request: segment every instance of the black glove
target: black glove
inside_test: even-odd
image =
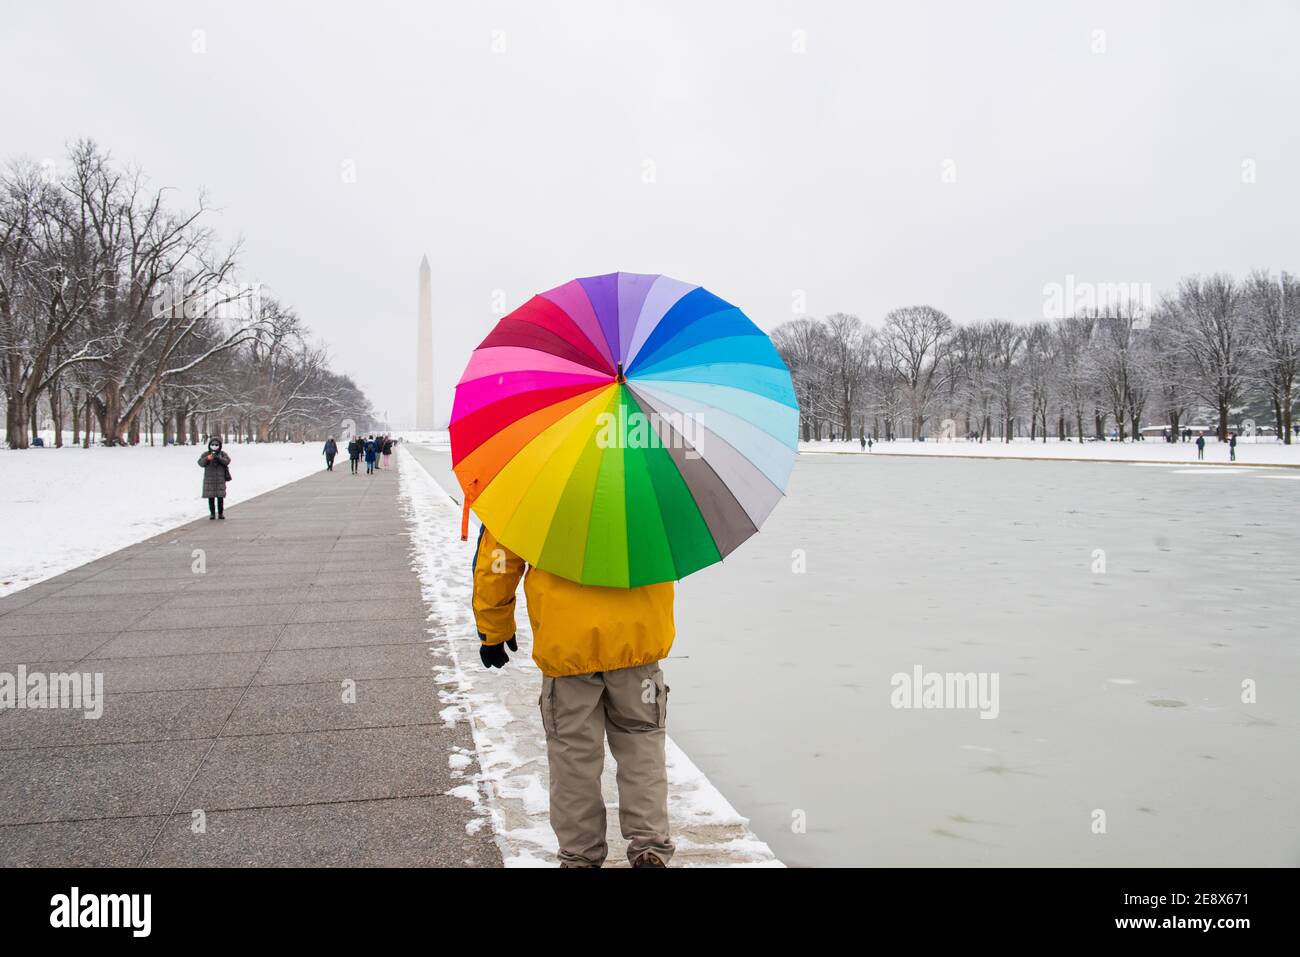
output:
[[[501,668],[510,660],[505,650],[507,645],[511,651],[518,651],[517,639],[513,636],[504,643],[492,645],[485,643],[483,634],[479,633],[480,641],[480,656],[485,668]]]

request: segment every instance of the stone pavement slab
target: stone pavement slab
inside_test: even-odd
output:
[[[196,520],[0,600],[0,671],[99,673],[104,679],[104,716],[89,720],[73,709],[0,710],[0,866],[290,866],[499,866],[502,859],[488,823],[469,801],[446,793],[466,783],[478,766],[452,771],[449,755],[476,753],[467,724],[442,722],[428,636],[429,610],[410,562],[411,540],[398,501],[398,472],[394,469],[371,476],[324,471],[231,508],[224,522],[208,521],[196,497]]]

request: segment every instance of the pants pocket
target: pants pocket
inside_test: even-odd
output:
[[[549,738],[555,736],[555,684],[553,678],[543,676],[542,686],[538,702],[545,734]]]
[[[668,695],[670,691],[670,687],[666,685],[662,670],[657,670],[654,677],[656,692],[657,727],[666,728],[668,704]]]

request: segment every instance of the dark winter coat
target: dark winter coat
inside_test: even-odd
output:
[[[226,470],[231,460],[229,455],[223,451],[219,450],[213,453],[213,459],[209,462],[207,458],[211,451],[205,449],[198,459],[198,465],[204,469],[202,492],[202,498],[224,498],[226,494],[226,481],[225,476]]]
[[[348,453],[350,458],[355,459],[359,459],[363,450],[363,443],[359,440],[351,440],[348,445]]]
[[[370,463],[375,462],[378,451],[378,443],[372,440],[368,440],[365,444],[364,448],[365,452],[365,462]]]
[[[393,443],[391,439],[385,439],[382,444],[382,453],[386,455],[391,455],[393,448]]]

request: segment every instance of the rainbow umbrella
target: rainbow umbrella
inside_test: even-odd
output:
[[[453,467],[470,507],[502,543],[534,566],[583,584],[630,587],[679,579],[728,555],[758,529],[784,493],[796,453],[799,413],[789,372],[768,337],[734,306],[701,287],[659,275],[614,273],[574,280],[536,296],[500,320],[475,351],[457,388],[450,428]]]

